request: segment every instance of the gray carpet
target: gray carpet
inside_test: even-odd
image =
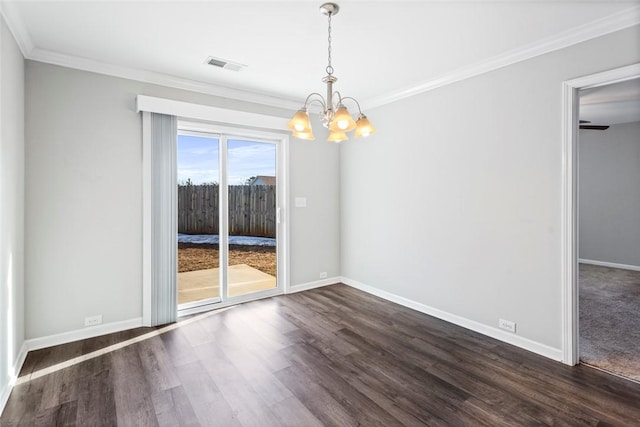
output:
[[[579,264],[579,296],[580,360],[585,363],[635,380],[640,382],[640,272],[583,264]]]

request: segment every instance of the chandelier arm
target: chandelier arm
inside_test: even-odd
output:
[[[323,109],[323,111],[326,110],[326,104],[324,98],[321,94],[315,92],[308,95],[305,101],[304,106],[305,110],[308,106],[308,105],[314,102],[318,102],[322,105]],[[315,95],[321,99],[310,99]]]
[[[341,103],[343,100],[350,100],[354,101],[358,108],[360,116],[362,113],[361,108],[359,103],[355,98],[351,97],[341,97],[340,99]]]
[[[340,107],[338,106],[342,105],[342,101],[343,99],[339,91],[335,91],[333,94],[333,96],[337,96],[338,100],[336,107]]]

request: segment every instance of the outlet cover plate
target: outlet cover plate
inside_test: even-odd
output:
[[[508,320],[503,319],[499,319],[499,328],[515,333],[516,331],[516,323]]]
[[[97,325],[102,324],[102,315],[97,315],[93,316],[89,316],[85,318],[85,326],[93,326]]]

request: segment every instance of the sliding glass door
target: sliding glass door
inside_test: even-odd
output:
[[[279,292],[278,279],[278,238],[280,225],[278,212],[278,142],[260,139],[184,130],[179,131],[177,160],[178,192],[177,218],[178,224],[178,294],[179,310],[189,310],[256,298]]]
[[[220,261],[219,241],[220,181],[220,138],[214,135],[187,133],[179,133],[177,147],[178,204],[177,208],[178,236],[178,308],[188,308],[221,301],[221,289],[219,277]]]
[[[277,208],[276,145],[272,143],[234,138],[227,140],[228,233],[227,251],[228,255],[228,273],[227,280],[229,297],[234,297],[270,289],[277,288],[277,259],[276,255],[277,241]]]

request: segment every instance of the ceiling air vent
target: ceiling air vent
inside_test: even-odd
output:
[[[234,71],[239,71],[247,66],[244,64],[236,63],[231,61],[209,56],[206,61],[207,64],[216,67],[226,69]]]

